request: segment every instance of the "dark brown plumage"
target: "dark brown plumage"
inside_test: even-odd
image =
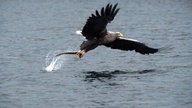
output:
[[[122,38],[123,35],[121,33],[117,32],[115,32],[107,31],[107,27],[106,29],[107,24],[111,22],[114,18],[120,9],[116,7],[118,6],[117,2],[115,5],[109,4],[108,3],[106,7],[102,7],[100,11],[96,10],[95,14],[93,14],[88,18],[86,23],[83,28],[82,33],[82,34],[87,40],[82,43],[80,47],[80,51],[87,52],[96,48],[97,46],[102,45],[109,47],[113,49],[117,49],[126,51],[130,51],[134,50],[139,53],[142,54],[152,54],[157,52],[158,50],[159,49],[149,47],[145,45],[145,44],[133,39],[130,39]]]
[[[152,48],[145,45],[145,44],[135,40],[123,38],[118,38],[114,41],[106,44],[103,44],[107,47],[109,47],[113,49],[118,49],[128,51],[136,50],[135,51],[140,53],[143,54],[152,54],[157,52],[158,50],[159,49]]]
[[[101,9],[100,14],[98,10],[96,10],[95,14],[93,14],[88,18],[86,23],[84,27],[83,28],[82,33],[84,37],[85,35],[86,39],[90,40],[95,38],[99,38],[105,36],[107,33],[107,27],[106,29],[107,24],[111,22],[114,18],[118,12],[119,11],[119,7],[118,9],[117,6],[119,4],[115,4],[114,6],[111,4],[107,4],[107,5],[104,9],[104,7]]]
[[[97,47],[101,45],[112,48],[113,49],[117,49],[126,51],[130,51],[134,50],[139,53],[142,54],[152,54],[158,52],[158,49],[149,47],[143,43],[133,39],[122,38],[123,36],[123,34],[116,32],[108,31],[106,27],[108,23],[110,23],[114,18],[117,14],[119,10],[117,7],[118,4],[116,3],[115,5],[109,4],[108,3],[106,7],[102,7],[100,11],[96,10],[95,14],[91,14],[91,15],[87,20],[86,24],[85,24],[81,33],[86,39],[80,46],[80,50],[75,52],[72,53],[74,53],[81,58],[82,57],[83,57],[85,53],[96,48]],[[65,52],[62,54],[66,54],[66,52]],[[68,52],[67,54],[69,54]]]

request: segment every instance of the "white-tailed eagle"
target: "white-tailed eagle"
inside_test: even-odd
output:
[[[100,11],[96,10],[95,14],[91,14],[91,15],[87,20],[86,24],[85,24],[81,33],[84,36],[86,40],[81,44],[80,49],[79,51],[71,52],[66,52],[56,55],[69,54],[75,54],[80,58],[82,58],[86,52],[92,50],[101,45],[114,49],[117,49],[127,51],[131,51],[135,50],[137,52],[141,54],[152,54],[158,52],[158,49],[149,47],[145,45],[145,44],[133,39],[124,38],[122,34],[120,32],[116,32],[108,31],[106,27],[107,27],[107,24],[111,22],[114,18],[118,12],[120,10],[117,7],[118,4],[113,5],[109,3],[106,7],[103,7]]]

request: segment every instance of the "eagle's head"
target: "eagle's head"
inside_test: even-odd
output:
[[[111,36],[116,37],[124,37],[124,35],[122,33],[118,32],[116,32],[108,31],[108,34],[111,38]]]
[[[115,35],[118,37],[124,37],[124,35],[123,34],[119,32],[115,32]]]

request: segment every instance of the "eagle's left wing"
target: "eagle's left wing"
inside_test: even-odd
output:
[[[118,12],[119,11],[119,7],[118,9],[117,6],[119,4],[115,4],[114,7],[112,4],[108,4],[105,8],[103,7],[100,12],[97,9],[94,15],[93,13],[92,16],[90,16],[87,20],[86,24],[84,26],[82,31],[82,35],[85,36],[86,39],[90,40],[92,39],[101,37],[106,35],[107,33],[107,29],[106,27],[108,23],[112,21]]]

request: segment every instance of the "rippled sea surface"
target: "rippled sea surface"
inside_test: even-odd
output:
[[[192,108],[192,17],[192,0],[107,0],[103,1],[95,0],[1,0],[0,7],[0,99],[0,108]],[[75,30],[81,30],[89,15],[109,2],[114,3],[118,2],[121,9],[112,23],[108,25],[108,29],[112,31],[118,31],[124,34],[126,37],[136,39],[143,42],[152,47],[161,48],[160,52],[153,55],[143,55],[133,52],[128,52],[101,47],[87,53],[83,59],[79,59],[74,56],[61,56],[64,58],[60,69],[50,72],[45,71],[46,61],[47,54],[60,50],[63,51],[78,50],[83,38],[75,34]]]

